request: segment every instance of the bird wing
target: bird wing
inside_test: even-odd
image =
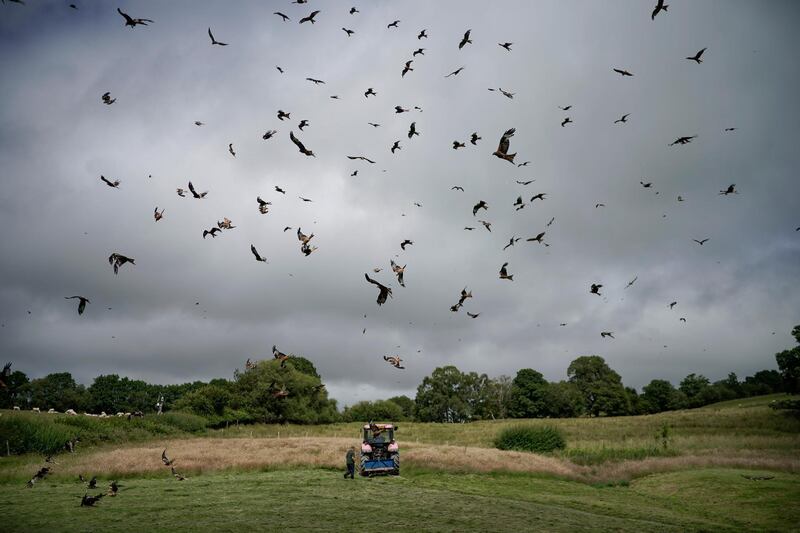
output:
[[[126,22],[129,23],[133,23],[133,19],[128,15],[120,10],[120,8],[117,8],[118,13],[125,18]]]
[[[299,140],[292,134],[294,133],[290,131],[290,138],[293,143],[297,146],[301,153],[302,152],[306,152],[307,150],[300,140],[299,142]]]
[[[498,148],[498,152],[506,155],[510,146],[510,138],[515,134],[515,128],[511,128],[506,131],[501,138]]]

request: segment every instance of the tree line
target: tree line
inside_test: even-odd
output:
[[[415,420],[425,422],[465,422],[485,419],[639,415],[701,406],[721,401],[780,392],[800,394],[800,328],[799,324],[791,331],[799,345],[776,354],[777,370],[762,370],[741,380],[734,372],[714,383],[701,374],[689,373],[676,387],[668,380],[654,379],[639,391],[624,385],[619,374],[598,355],[580,356],[568,365],[566,381],[549,382],[536,369],[522,368],[513,376],[492,377],[474,372],[463,372],[451,365],[437,368],[418,385],[415,399],[399,396],[383,400],[358,402],[339,411],[335,400],[329,398],[321,378],[312,362],[302,356],[293,356],[283,365],[277,360],[265,360],[244,371],[236,370],[233,380],[221,379],[172,385],[157,385],[112,374],[99,376],[87,387],[77,383],[68,372],[54,373],[31,381],[23,372],[15,371],[5,379],[6,388],[0,388],[0,408],[21,407],[99,413],[154,412],[157,400],[163,396],[166,409],[190,412],[205,417],[212,426],[233,422],[296,423],[310,424],[343,421],[388,420]]]

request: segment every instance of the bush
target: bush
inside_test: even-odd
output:
[[[498,449],[505,450],[513,450],[540,453],[545,453],[566,448],[566,441],[562,433],[558,428],[550,426],[513,426],[502,430],[495,440],[495,445]]]
[[[3,416],[0,420],[0,441],[3,453],[7,452],[4,443],[8,442],[8,450],[13,454],[19,454],[29,452],[34,452],[44,454],[53,454],[63,450],[66,442],[76,436],[76,431],[65,425],[54,423],[44,418],[49,415],[24,415],[12,417]]]

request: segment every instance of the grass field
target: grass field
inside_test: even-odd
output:
[[[338,424],[321,426],[259,425],[200,432],[166,431],[146,437],[143,426],[132,429],[134,438],[126,440],[124,421],[110,421],[115,431],[99,430],[94,421],[83,428],[91,445],[81,445],[76,454],[60,454],[51,476],[30,490],[23,485],[43,462],[41,456],[32,454],[0,458],[0,531],[125,530],[138,523],[155,524],[155,530],[213,529],[316,530],[355,530],[375,527],[378,516],[381,530],[484,531],[579,530],[658,531],[799,530],[800,519],[800,421],[794,416],[767,408],[774,395],[713,405],[706,408],[635,417],[591,419],[488,421],[460,425],[400,423],[402,477],[343,481],[340,470],[345,448],[360,441],[360,424]],[[550,456],[496,450],[491,446],[496,433],[511,424],[552,424],[565,431],[568,449]],[[104,489],[112,478],[123,484],[119,496],[102,500],[96,509],[78,508],[84,489],[76,475],[97,475]],[[167,447],[187,481],[175,481],[159,460],[162,447]],[[58,423],[60,417],[42,414],[39,423]],[[743,474],[774,476],[771,480],[750,481]],[[38,416],[4,411],[6,418]],[[666,442],[660,437],[663,427],[669,427]]]

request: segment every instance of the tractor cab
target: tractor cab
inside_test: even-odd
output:
[[[386,474],[399,475],[399,447],[394,437],[394,433],[397,427],[391,424],[377,424],[371,423],[363,425],[363,438],[361,448],[360,475],[367,476],[378,474]]]

